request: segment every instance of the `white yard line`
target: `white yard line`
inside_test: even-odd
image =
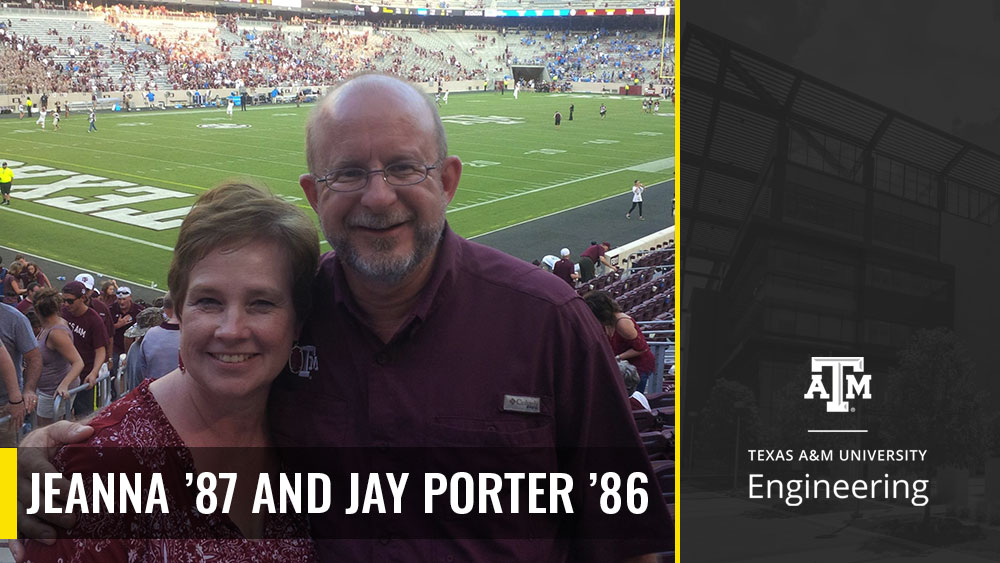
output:
[[[103,231],[96,228],[80,225],[16,209],[8,207],[2,211],[10,212],[74,228],[140,244],[172,252],[174,248],[167,246],[111,232]],[[15,198],[15,202],[20,201]]]

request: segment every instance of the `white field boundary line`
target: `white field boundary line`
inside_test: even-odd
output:
[[[168,246],[90,227],[76,224],[8,207],[4,212],[9,212],[53,223],[148,246],[166,251],[173,252],[173,248]],[[514,194],[487,201],[475,203],[456,209],[448,210],[448,213],[489,204],[499,201],[567,185],[583,180],[590,179],[630,169],[628,167],[586,177],[528,191]],[[592,202],[583,203],[569,208],[533,218],[470,237],[472,239],[548,217],[564,212],[580,208],[590,204],[621,196],[620,192]],[[674,181],[674,177],[670,177],[662,182]],[[325,245],[329,246],[325,240],[321,240],[321,246]]]
[[[93,269],[63,262],[36,253],[19,250],[8,246],[1,246],[16,254],[29,255],[34,255],[44,259],[49,262],[63,266],[71,270],[75,270],[81,273],[88,273],[92,272],[97,278],[106,277],[112,277]],[[164,293],[165,289],[144,284],[144,283],[115,276],[114,279],[124,282],[133,287],[141,287]]]
[[[624,192],[615,194],[590,202],[579,204],[578,205],[529,219],[510,225],[498,228],[493,230],[468,237],[470,240],[485,236],[511,228],[519,226],[538,220],[546,218],[577,209],[596,203],[619,197],[630,192]],[[649,187],[654,187],[660,184],[673,181],[675,177],[672,177]]]
[[[642,166],[639,164],[588,176],[567,181],[522,192],[497,198],[486,202],[474,203],[467,205],[461,206],[448,210],[447,213],[453,213],[505,200],[532,194],[553,189],[582,181],[589,180],[621,172],[632,170],[636,166]]]
[[[168,246],[123,235],[69,222],[24,211],[15,209],[9,207],[3,211],[18,214],[33,218],[50,222],[61,225],[79,229],[94,233],[132,242],[171,252],[173,252],[173,248]]]

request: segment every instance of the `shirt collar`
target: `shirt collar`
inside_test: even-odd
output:
[[[450,229],[450,226],[446,223],[436,254],[430,277],[418,295],[412,311],[400,328],[399,333],[404,333],[413,322],[423,322],[444,301],[454,284],[455,277],[454,273],[462,254],[462,239]],[[325,290],[332,292],[333,304],[345,307],[347,312],[364,324],[365,316],[350,290],[344,271],[344,267],[332,251],[323,262],[332,261],[332,287]]]

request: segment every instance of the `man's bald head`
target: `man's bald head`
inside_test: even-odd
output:
[[[438,159],[444,159],[448,155],[445,131],[436,107],[429,97],[408,82],[393,76],[378,74],[361,74],[348,79],[334,87],[313,110],[307,123],[306,132],[307,163],[311,174],[320,175],[324,173],[325,161],[322,148],[325,135],[338,134],[328,130],[346,105],[373,99],[384,104],[391,104],[394,106],[384,108],[386,112],[409,110],[415,119],[428,119],[437,141]]]

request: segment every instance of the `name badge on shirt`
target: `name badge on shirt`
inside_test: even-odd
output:
[[[504,395],[504,401],[503,410],[511,412],[534,413],[540,413],[541,407],[539,397],[520,396],[510,395]]]

